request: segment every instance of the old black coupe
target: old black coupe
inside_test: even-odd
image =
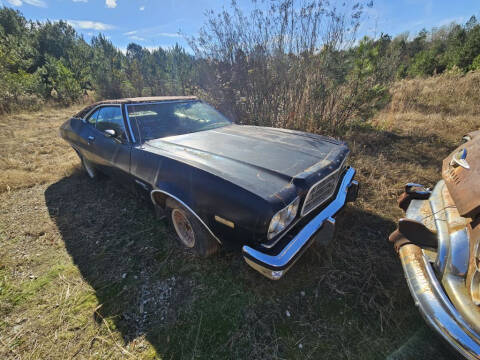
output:
[[[76,151],[88,176],[92,178],[105,174],[148,196],[159,211],[167,215],[182,244],[201,256],[212,255],[221,245],[242,246],[243,257],[249,265],[271,279],[280,279],[313,241],[326,242],[332,238],[336,215],[346,202],[355,200],[359,184],[354,180],[355,170],[345,164],[349,151],[345,143],[328,137],[283,129],[236,125],[212,107],[195,97],[152,97],[123,99],[98,102],[82,110],[61,126],[60,134]]]

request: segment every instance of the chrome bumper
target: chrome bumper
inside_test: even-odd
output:
[[[391,235],[390,241],[394,242],[400,258],[408,286],[415,303],[428,325],[432,328],[463,356],[469,359],[480,359],[480,308],[474,304],[466,285],[466,279],[469,263],[469,236],[467,232],[468,221],[460,216],[442,179],[435,187],[429,196],[411,200],[406,209],[406,219],[401,219],[399,223],[399,229]],[[412,220],[422,224],[432,232],[436,237],[437,244],[435,249],[422,245],[417,233],[400,233],[400,223],[404,220]],[[403,194],[400,199],[404,199]]]
[[[403,245],[399,250],[399,254],[402,265],[409,288],[416,305],[427,323],[461,354],[468,359],[480,359],[480,338],[476,332],[467,324],[445,294],[441,285],[437,279],[430,263],[425,256],[419,246],[412,244]]]
[[[252,267],[267,277],[274,280],[280,279],[297,260],[302,253],[311,245],[315,236],[319,230],[327,232],[329,234],[333,234],[332,229],[335,223],[334,217],[337,212],[343,208],[346,202],[355,200],[356,194],[358,190],[358,183],[353,179],[356,172],[354,168],[349,168],[344,175],[335,199],[298,232],[298,234],[275,255],[271,255],[260,251],[248,246],[243,246],[242,250],[245,261]]]

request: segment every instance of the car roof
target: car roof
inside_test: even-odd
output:
[[[82,118],[88,114],[93,108],[99,105],[116,104],[123,104],[146,103],[151,103],[167,101],[197,100],[199,99],[195,96],[155,96],[151,97],[141,97],[125,98],[106,100],[99,101],[92,104],[86,107],[73,116],[78,118]]]

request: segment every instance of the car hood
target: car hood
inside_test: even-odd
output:
[[[146,143],[146,149],[154,152],[160,150],[170,153],[220,176],[261,196],[269,196],[273,195],[292,182],[302,188],[308,189],[310,185],[340,166],[348,152],[348,148],[344,143],[328,137],[301,132],[282,129],[251,126],[230,125],[222,128],[152,140]]]

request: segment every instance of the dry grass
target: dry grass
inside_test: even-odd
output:
[[[54,181],[60,177],[70,175],[78,162],[76,155],[66,149],[64,141],[58,136],[58,127],[67,117],[72,115],[81,108],[77,106],[69,109],[45,108],[41,112],[6,115],[0,116],[0,170],[3,174],[0,178],[0,192],[23,188]]]
[[[460,133],[478,128],[478,117],[480,113],[480,72],[471,72],[465,75],[457,74],[446,74],[425,79],[413,79],[400,81],[391,88],[392,100],[388,107],[377,116],[373,123],[386,130],[400,130],[407,135],[418,135],[439,137],[451,142],[457,142]]]
[[[433,184],[440,179],[441,160],[451,151],[460,144],[462,136],[468,132],[480,128],[480,72],[472,72],[465,75],[450,74],[422,79],[403,80],[394,84],[391,90],[392,98],[390,104],[373,118],[368,125],[352,131],[348,134],[355,156],[357,166],[361,175],[369,174],[366,183],[381,191],[374,191],[372,201],[378,202],[376,209],[384,203],[386,198],[393,200],[405,181],[416,181],[428,184]],[[391,209],[391,201],[381,212],[396,216],[400,213]],[[381,195],[387,193],[387,197]]]
[[[58,136],[58,125],[78,109],[46,109],[37,113],[5,115],[0,119],[0,312],[0,358],[12,359],[117,358],[322,358],[367,359],[452,358],[425,326],[411,299],[398,261],[386,239],[401,214],[394,202],[404,183],[411,180],[433,185],[439,178],[442,158],[457,145],[463,133],[480,127],[478,93],[479,74],[469,74],[464,77],[443,76],[424,80],[408,80],[394,85],[392,103],[370,122],[353,127],[345,136],[352,149],[352,161],[362,185],[360,198],[339,217],[337,240],[328,248],[311,248],[281,282],[271,282],[248,268],[237,253],[223,252],[207,260],[193,258],[177,247],[169,230],[155,219],[145,202],[128,194],[109,180],[92,183],[81,173],[76,155]]]

